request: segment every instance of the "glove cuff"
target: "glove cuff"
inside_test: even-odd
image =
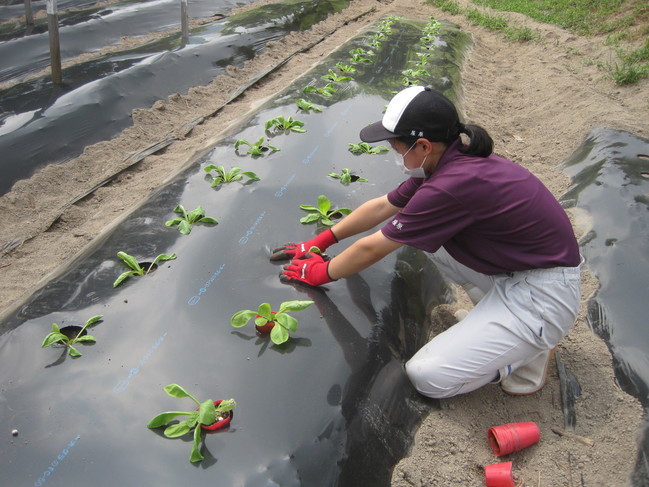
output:
[[[331,229],[328,229],[323,232],[317,235],[315,238],[311,240],[312,246],[316,246],[323,252],[329,247],[334,244],[338,242],[338,240],[335,235]]]
[[[325,269],[327,277],[331,282],[337,281],[337,279],[333,279],[330,275],[328,270],[329,266],[329,265],[331,261],[327,261],[326,263],[326,267]]]

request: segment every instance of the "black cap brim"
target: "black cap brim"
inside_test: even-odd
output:
[[[398,135],[385,129],[381,121],[370,124],[363,128],[360,132],[360,139],[364,142],[368,143],[382,141],[397,137]]]

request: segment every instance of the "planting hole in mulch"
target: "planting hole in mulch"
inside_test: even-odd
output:
[[[79,336],[83,336],[87,335],[87,330],[85,329],[82,330],[83,326],[74,325],[71,325],[60,328],[60,332],[66,336],[71,340],[75,339]],[[59,340],[58,344],[63,344],[63,342]]]

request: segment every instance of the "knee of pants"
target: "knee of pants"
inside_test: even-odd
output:
[[[462,382],[448,374],[448,368],[440,359],[428,358],[425,360],[418,360],[414,358],[405,364],[406,373],[409,379],[417,391],[421,394],[428,397],[439,399],[452,397],[457,395],[463,384]]]

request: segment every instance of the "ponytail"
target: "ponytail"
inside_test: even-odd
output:
[[[459,124],[459,132],[466,134],[469,138],[469,145],[461,145],[459,151],[466,154],[482,157],[488,157],[493,151],[493,140],[486,130],[479,126],[468,124]]]

